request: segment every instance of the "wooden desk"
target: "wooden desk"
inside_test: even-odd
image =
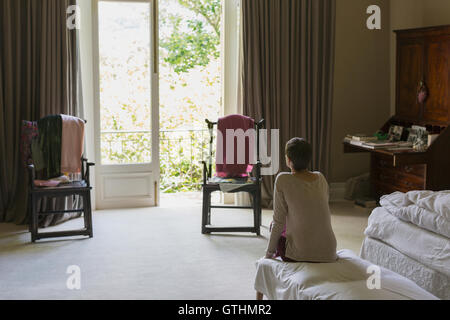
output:
[[[370,176],[373,188],[378,197],[380,197],[385,194],[389,194],[396,191],[407,192],[413,190],[422,190],[426,189],[426,185],[427,177],[426,177],[428,158],[426,152],[402,151],[392,151],[379,149],[373,150],[357,146],[344,142],[344,153],[356,153],[367,152],[371,153],[371,167]]]
[[[403,150],[396,151],[384,149],[378,149],[374,150],[354,145],[344,141],[344,153],[357,153],[366,152],[371,153],[371,170],[370,174],[373,188],[378,197],[397,191],[406,192],[414,190],[431,190],[435,191],[446,190],[450,190],[450,128],[446,128],[426,151],[422,152]]]
[[[397,37],[396,113],[380,130],[386,133],[392,124],[409,128],[413,125],[419,125],[427,128],[429,132],[440,135],[425,152],[406,151],[372,150],[344,143],[344,153],[363,152],[371,152],[371,178],[375,191],[379,196],[397,191],[407,192],[413,190],[450,190],[450,25],[443,26],[396,31]],[[417,94],[422,87],[428,91],[428,98],[423,101],[419,101]]]

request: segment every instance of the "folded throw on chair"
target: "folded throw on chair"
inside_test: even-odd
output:
[[[83,152],[84,144],[84,140],[85,122],[82,120],[76,117],[65,115],[61,115],[62,121],[62,134],[61,157],[61,172],[66,173],[77,173],[81,172],[81,159]]]
[[[48,116],[38,121],[39,140],[39,144],[42,155],[43,166],[45,167],[46,178],[49,179],[61,176],[61,147],[62,125],[62,118],[58,115],[51,115],[53,116]],[[35,160],[35,154],[32,159]]]
[[[245,164],[238,164],[238,148],[237,138],[235,138],[234,145],[234,159],[233,163],[228,164],[226,160],[227,158],[227,129],[237,130],[242,129],[244,133],[250,129],[254,129],[255,125],[254,120],[249,117],[241,115],[231,115],[219,119],[218,124],[218,129],[222,134],[223,140],[222,147],[223,153],[216,152],[216,175],[223,178],[244,177],[253,169],[250,159],[251,159],[250,154],[253,154],[255,139],[245,138]],[[220,143],[217,144],[217,148],[220,148]],[[217,141],[219,142],[219,136]],[[239,150],[241,152],[244,150]]]

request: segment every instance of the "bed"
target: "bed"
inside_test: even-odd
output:
[[[339,259],[334,263],[287,263],[277,259],[261,259],[256,263],[257,269],[255,281],[255,290],[271,300],[436,300],[435,296],[420,287],[412,281],[385,268],[380,268],[380,287],[369,289],[368,280],[374,274],[373,263],[364,260],[348,250],[342,250],[338,252]]]
[[[403,254],[397,250],[379,240],[368,237],[366,237],[363,243],[360,254],[361,258],[372,262],[385,268],[393,271],[415,282],[417,285],[441,299],[450,299],[450,278],[446,275],[431,268]]]
[[[397,192],[390,195],[383,196],[380,201],[381,207],[377,208],[371,213],[365,233],[366,237],[363,243],[360,254],[361,258],[391,270],[413,281],[422,288],[441,299],[450,299],[450,191],[433,192],[429,191],[413,191],[406,193]]]

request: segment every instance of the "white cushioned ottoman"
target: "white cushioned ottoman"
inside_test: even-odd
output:
[[[418,286],[410,280],[382,267],[376,267],[371,263],[358,257],[351,250],[342,250],[338,252],[339,259],[333,263],[287,263],[277,259],[262,259],[256,262],[257,269],[255,283],[255,290],[263,294],[270,300],[399,300],[434,300],[438,298]],[[379,270],[379,282],[374,278]],[[379,283],[379,288],[372,287]]]

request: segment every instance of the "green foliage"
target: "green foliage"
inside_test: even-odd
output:
[[[103,158],[102,160],[103,164],[117,164],[140,163],[147,163],[151,157],[151,133],[144,132],[146,133],[103,133],[101,147]]]
[[[160,155],[161,191],[165,193],[173,193],[182,191],[197,191],[201,190],[201,186],[203,174],[203,168],[200,162],[204,159],[205,148],[207,143],[208,135],[206,131],[186,131],[181,135],[177,132],[166,132],[162,131],[160,135]],[[174,133],[179,135],[173,138]]]
[[[202,16],[214,29],[217,35],[220,36],[221,7],[221,0],[177,0],[181,5],[198,14]]]
[[[161,174],[161,191],[164,193],[171,193],[182,192],[197,191],[201,190],[202,176],[202,167],[198,164],[192,163],[187,159],[181,159],[181,161],[177,161],[176,164],[168,162],[162,161],[160,166]]]
[[[171,14],[161,16],[161,23],[171,25],[172,31],[170,36],[160,40],[160,47],[166,50],[164,57],[164,61],[173,67],[175,72],[179,74],[188,72],[198,66],[207,66],[212,58],[220,58],[220,30],[221,8],[221,0],[178,0],[179,4],[195,13],[196,18],[184,21],[182,17]]]

